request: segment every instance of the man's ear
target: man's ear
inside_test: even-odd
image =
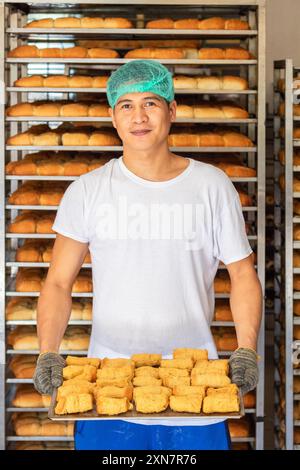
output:
[[[176,120],[176,112],[177,104],[175,100],[171,101],[169,105],[169,109],[170,121],[173,122]]]
[[[112,123],[114,128],[116,128],[116,126],[114,116],[114,112],[112,108],[110,106],[108,109],[109,115],[112,119]]]

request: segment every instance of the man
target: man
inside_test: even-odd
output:
[[[93,322],[89,352],[89,357],[126,357],[139,352],[162,353],[167,359],[176,347],[208,348],[210,358],[218,358],[210,329],[214,308],[213,284],[220,260],[226,264],[231,280],[230,303],[235,323],[239,348],[230,357],[232,379],[245,393],[256,386],[258,378],[256,347],[261,317],[261,287],[254,268],[238,193],[225,173],[213,166],[174,154],[168,148],[168,134],[176,113],[172,76],[164,66],[152,60],[136,60],[126,64],[113,73],[108,81],[107,92],[113,124],[123,142],[123,157],[112,159],[102,167],[80,177],[68,187],[60,204],[53,228],[58,233],[48,274],[38,302],[38,333],[41,349],[33,382],[39,392],[48,393],[61,384],[64,359],[57,353],[70,316],[72,285],[89,248],[91,255],[93,271]],[[75,449],[227,449],[231,447],[225,420],[173,419],[159,418],[153,421],[146,417],[141,421],[129,422],[124,419],[77,423],[75,434]]]

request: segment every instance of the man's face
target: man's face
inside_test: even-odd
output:
[[[129,93],[120,97],[116,104],[114,109],[108,109],[112,118],[113,125],[117,130],[119,135],[123,142],[123,145],[139,150],[147,150],[157,146],[167,139],[171,124],[175,120],[176,114],[176,102],[172,101],[169,105],[162,97],[150,92],[142,93]]]

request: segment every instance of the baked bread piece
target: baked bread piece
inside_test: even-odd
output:
[[[148,376],[156,378],[156,379],[160,377],[159,376],[158,368],[157,368],[150,366],[141,366],[143,367],[136,368],[134,372],[136,378],[137,377],[148,377]]]
[[[76,365],[83,366],[88,365],[93,366],[97,369],[98,369],[101,363],[101,359],[97,358],[82,357],[72,356],[67,356],[66,361],[66,365],[69,366]]]
[[[217,321],[233,321],[233,320],[232,314],[229,303],[220,299],[216,299],[215,307],[214,320]]]
[[[238,47],[236,48],[227,48],[223,49],[219,48],[203,48],[199,49],[198,54],[198,58],[201,60],[248,60],[253,59],[252,54],[248,50]]]
[[[196,413],[200,413],[201,411],[202,404],[203,398],[201,395],[192,395],[178,396],[172,395],[170,398],[170,407],[173,411],[181,413],[181,412]]]
[[[46,262],[46,263],[51,261],[54,242],[53,240],[34,240],[26,239],[23,245],[17,249],[16,253],[15,260],[21,262]],[[84,259],[83,263],[91,263],[90,253],[88,252]]]
[[[141,48],[139,49],[135,49],[131,50],[125,54],[124,58],[129,58],[160,59],[185,59],[185,53],[184,49],[176,48]]]
[[[242,418],[238,420],[234,419],[229,419],[228,422],[230,437],[233,438],[249,437],[250,435],[250,425],[249,421],[246,417],[242,417]]]
[[[135,407],[138,412],[147,414],[148,413],[159,413],[164,411],[168,408],[169,402],[169,397],[165,394],[151,394],[143,393],[135,397]]]
[[[202,374],[192,375],[191,380],[191,385],[201,385],[203,386],[217,388],[224,387],[230,384],[231,382],[230,378],[225,375],[219,374],[214,374],[210,373],[208,374]]]
[[[194,363],[193,359],[185,357],[181,358],[171,359],[162,359],[161,362],[161,368],[190,369],[194,368],[193,367]]]
[[[190,369],[186,369],[170,368],[164,368],[160,367],[158,370],[159,372],[159,377],[163,379],[166,377],[174,376],[175,377],[188,377],[190,374]]]
[[[149,386],[156,385],[161,386],[162,384],[162,379],[157,378],[150,376],[141,376],[139,377],[134,377],[133,380],[133,384],[135,387],[144,386]]]
[[[133,387],[132,385],[128,385],[124,387],[111,386],[99,387],[97,387],[94,391],[94,395],[96,399],[96,401],[98,397],[100,397],[122,398],[126,398],[130,401],[132,400],[133,396]]]
[[[224,272],[218,272],[218,274],[215,278],[214,283],[214,289],[216,293],[230,293],[231,287],[230,278],[228,273]]]
[[[248,22],[241,20],[237,18],[229,19],[218,17],[213,17],[200,20],[191,18],[185,19],[174,20],[170,18],[166,18],[149,21],[145,24],[147,29],[185,29],[218,30],[246,30],[250,29]]]
[[[93,408],[93,395],[86,393],[75,393],[60,398],[57,403],[55,409],[55,414],[62,415],[64,414],[81,413],[92,410]]]
[[[26,181],[15,191],[10,195],[9,200],[9,204],[24,205],[59,205],[64,193],[68,186],[68,184],[61,184],[62,182],[56,182],[51,184],[46,181]]]
[[[168,143],[170,147],[183,147],[181,146],[201,147],[253,147],[254,145],[250,139],[246,136],[237,132],[227,131],[229,130],[202,131],[195,128],[188,129],[184,128],[176,128],[171,131],[168,137]]]
[[[67,365],[67,366],[63,368],[63,376],[64,380],[68,380],[77,377],[78,379],[85,380],[92,382],[96,381],[97,372],[97,368],[95,366],[89,365]]]
[[[46,413],[24,412],[18,413],[13,413],[12,418],[12,422],[15,433],[18,436],[72,436],[74,431],[74,423],[70,421],[52,421],[48,418]]]
[[[131,359],[121,358],[113,358],[113,359],[105,357],[101,362],[101,369],[104,368],[118,368],[128,366],[132,368],[134,368],[134,363]]]
[[[134,374],[134,370],[132,366],[124,366],[122,367],[108,367],[100,369],[97,372],[97,379],[104,379],[108,380],[115,379],[125,379],[127,378],[131,380],[133,378]]]
[[[10,58],[115,58],[119,57],[118,52],[107,48],[87,48],[80,46],[71,47],[63,48],[46,48],[40,49],[35,46],[23,45],[25,46],[18,46],[10,51],[8,53],[7,57]]]
[[[134,362],[136,368],[144,366],[159,366],[161,362],[162,356],[161,354],[151,354],[141,353],[139,354],[134,354],[130,357]]]
[[[80,394],[93,394],[96,388],[96,384],[90,382],[86,380],[80,380],[80,379],[76,377],[75,379],[68,380],[63,382],[62,386],[60,386],[57,390],[57,399],[58,401],[61,397],[65,397],[71,394],[77,393]]]
[[[76,102],[59,100],[57,101],[36,101],[32,103],[23,102],[11,106],[6,109],[6,116],[27,116],[58,117],[62,116],[65,117],[107,117],[109,116],[107,103],[100,103],[91,101],[83,102]]]
[[[173,391],[169,388],[164,386],[155,386],[157,385],[153,386],[135,387],[133,391],[133,400],[135,401],[137,397],[144,395],[149,395],[153,396],[157,394],[159,395],[162,394],[168,397],[170,397]]]
[[[127,397],[119,398],[115,398],[103,396],[98,396],[96,401],[97,407],[97,413],[102,415],[108,415],[112,416],[124,413],[134,408],[130,402]]]
[[[56,18],[54,19],[48,18],[36,20],[30,22],[25,25],[26,28],[45,28],[49,29],[56,28],[110,28],[114,29],[121,28],[132,28],[134,27],[132,22],[126,18],[118,17],[106,18],[98,17],[62,17],[60,18]]]
[[[206,391],[206,395],[209,396],[211,395],[230,394],[238,395],[238,389],[237,385],[232,383],[227,386],[220,388],[208,388]]]
[[[231,393],[219,393],[217,394],[212,394],[204,398],[203,403],[203,412],[207,414],[212,413],[220,413],[235,412],[239,412],[240,404],[238,395]]]
[[[37,392],[32,385],[22,384],[17,386],[16,392],[14,397],[12,400],[12,406],[16,407],[27,408],[36,408],[34,407],[40,408],[44,407],[49,408],[51,400],[51,396],[47,395],[42,395]]]
[[[47,271],[41,268],[19,268],[16,278],[16,291],[21,292],[35,292],[40,291],[44,284],[47,273]],[[81,270],[81,271],[76,278],[72,288],[72,292],[92,292],[93,288],[92,283],[91,273],[87,270]]]
[[[117,378],[103,377],[97,378],[96,383],[97,387],[114,386],[122,388],[131,385],[131,376],[127,376],[129,377],[120,378],[116,377]]]
[[[218,351],[233,351],[238,348],[238,344],[235,329],[233,328],[228,328],[224,327],[226,328],[214,328],[213,331],[213,335],[216,346]]]
[[[51,228],[54,222],[55,217],[56,213],[52,211],[21,211],[21,213],[9,224],[8,228],[8,232],[13,233],[55,233]]]
[[[192,376],[194,374],[193,373],[198,374],[203,373],[201,374],[212,373],[216,373],[226,375],[230,374],[229,373],[229,363],[227,359],[216,359],[218,360],[213,360],[207,361],[201,360],[197,361],[192,372]]]
[[[12,345],[13,349],[18,350],[38,350],[39,348],[38,340],[36,331],[36,327],[26,326],[18,326],[8,334],[7,339],[8,344]],[[60,346],[60,350],[87,350],[89,345],[89,341],[90,337],[88,329],[81,327],[70,326],[66,331]]]
[[[205,349],[182,348],[181,348],[177,348],[173,350],[173,355],[174,359],[187,358],[191,358],[194,362],[198,360],[207,360],[208,358],[208,351]]]
[[[30,355],[14,355],[9,364],[9,368],[10,368],[15,378],[24,379],[31,379],[33,376],[36,366],[36,360],[37,360],[36,356]]]
[[[179,376],[167,376],[162,379],[163,381],[163,386],[173,389],[176,386],[189,386],[191,381],[190,377],[188,376],[183,377]]]

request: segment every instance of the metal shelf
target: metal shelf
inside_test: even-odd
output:
[[[135,28],[115,28],[113,29],[107,28],[52,28],[7,28],[5,33],[14,34],[27,37],[34,34],[43,35],[57,36],[59,39],[61,35],[67,36],[72,35],[80,36],[83,35],[88,37],[105,36],[115,35],[136,36],[170,36],[174,37],[181,36],[191,36],[195,37],[200,36],[209,36],[228,39],[228,37],[250,37],[257,36],[258,32],[257,30],[210,30],[174,29],[157,29]]]
[[[9,122],[68,122],[72,121],[73,122],[105,122],[110,123],[112,122],[111,118],[107,117],[64,117],[58,116],[52,117],[30,116],[24,116],[20,117],[7,117],[5,121]],[[174,123],[185,123],[222,124],[254,124],[258,122],[256,118],[243,119],[209,118],[177,118]]]
[[[107,64],[120,65],[130,62],[133,59],[117,58],[100,58],[96,59],[84,58],[6,58],[5,61],[8,64],[42,64],[46,63],[71,64],[75,64],[77,63],[85,65]],[[257,65],[257,60],[211,60],[189,59],[152,59],[166,65]]]
[[[18,150],[27,151],[35,150],[37,151],[41,150],[70,151],[81,151],[102,152],[106,151],[117,152],[121,152],[124,148],[120,146],[55,146],[12,146],[6,145],[5,149],[9,151],[14,151]],[[171,152],[179,152],[184,153],[188,152],[207,153],[257,153],[257,147],[252,147],[170,147]]]
[[[6,92],[25,93],[31,92],[38,93],[38,92],[45,93],[58,93],[62,92],[67,93],[106,93],[106,88],[70,88],[38,87],[6,87]],[[257,90],[243,90],[239,91],[235,90],[209,90],[193,89],[187,88],[189,89],[175,89],[175,95],[180,94],[187,94],[224,95],[230,95],[234,94],[239,95],[257,95]]]
[[[264,290],[264,258],[265,238],[264,234],[265,174],[265,83],[263,79],[265,64],[265,5],[263,0],[222,0],[222,6],[219,0],[202,0],[200,11],[213,16],[231,15],[247,17],[251,27],[251,31],[151,30],[134,28],[125,30],[65,29],[34,29],[23,28],[25,16],[30,11],[48,13],[50,6],[48,0],[32,0],[28,5],[22,0],[9,1],[4,0],[4,4],[8,9],[13,6],[12,14],[9,19],[0,16],[2,36],[6,41],[10,50],[18,45],[21,39],[34,41],[39,40],[51,41],[58,37],[60,41],[68,39],[101,36],[106,39],[113,37],[122,38],[140,37],[157,38],[188,38],[227,39],[240,40],[259,60],[233,60],[163,59],[158,61],[171,67],[175,73],[182,74],[191,70],[191,66],[205,66],[213,71],[233,74],[240,70],[249,81],[249,90],[213,90],[181,89],[175,90],[175,95],[238,95],[248,104],[250,118],[239,120],[197,119],[177,119],[178,123],[200,123],[233,124],[247,126],[248,135],[255,144],[251,147],[171,147],[170,150],[180,154],[191,153],[204,155],[214,153],[239,153],[250,162],[249,166],[257,168],[257,177],[249,178],[230,178],[235,183],[248,183],[249,192],[257,194],[257,206],[243,208],[244,213],[249,213],[248,220],[255,221],[257,233],[247,236],[250,241],[256,242],[258,255],[257,270]],[[27,98],[21,93],[106,93],[106,88],[69,88],[19,87],[11,86],[15,81],[26,73],[26,65],[50,64],[63,64],[67,67],[63,73],[68,73],[68,68],[74,66],[86,69],[90,65],[93,69],[110,71],[133,59],[109,59],[5,58],[3,50],[0,71],[0,82],[10,84],[3,90],[11,94],[10,104],[15,104]],[[9,159],[16,160],[26,151],[70,151],[105,152],[122,152],[122,146],[93,147],[89,146],[7,146],[0,131],[0,138],[3,151]],[[254,414],[255,436],[243,438],[233,438],[232,442],[247,442],[257,449],[263,449],[264,423],[256,418],[264,415],[264,363],[260,361],[260,377],[256,398],[256,408],[244,410],[248,416]],[[0,217],[0,232],[4,234],[2,240],[5,255],[5,240],[15,247],[19,239],[56,239],[56,234],[26,234],[8,233],[5,229],[5,210],[57,210],[57,206],[43,206],[5,205],[4,190]],[[15,135],[20,129],[26,129],[26,122],[46,122],[91,121],[110,122],[109,118],[86,118],[37,117],[30,116],[18,118],[5,117],[3,105],[0,111],[11,135]],[[0,288],[3,313],[5,309],[5,299],[12,297],[38,297],[40,292],[15,292],[15,277],[10,278],[0,269],[2,275]],[[0,424],[0,448],[6,442],[31,441],[73,441],[73,437],[41,436],[14,436],[8,430],[7,437],[1,432],[3,420]],[[5,184],[15,190],[18,181],[25,180],[73,181],[77,177],[36,177],[17,175],[7,175],[2,171],[0,188],[5,188]],[[199,0],[190,0],[186,2],[179,0],[143,0],[139,7],[139,12],[151,5],[164,5],[165,10],[168,6],[181,6],[185,17],[191,5],[194,9],[199,9]],[[50,263],[18,263],[8,256],[0,259],[1,267],[16,269],[20,267],[48,267]],[[71,0],[62,6],[61,0],[52,0],[51,13],[55,4],[60,7],[56,11],[70,14],[75,6],[82,11],[85,6],[80,0]],[[105,0],[99,4],[98,0],[89,0],[100,12],[105,4],[105,12],[113,8],[111,16],[116,16],[118,5],[112,0]],[[4,349],[2,353],[4,364],[6,355],[12,357],[17,354],[38,355],[39,351]],[[4,318],[0,334],[5,333],[5,327],[21,325],[36,325],[36,321],[8,321]],[[7,388],[19,383],[31,383],[31,379],[25,382],[7,375],[3,381]],[[258,353],[264,357],[264,326],[263,324],[258,345]],[[125,7],[134,18],[136,2],[128,0]],[[88,351],[62,351],[61,354],[84,356]],[[234,327],[234,322],[213,322],[212,326]],[[93,298],[93,293],[72,293],[72,297]],[[69,321],[69,325],[91,325],[91,321],[77,321]],[[215,294],[216,299],[229,299],[230,294]],[[233,351],[221,351],[219,357],[229,357]],[[1,394],[0,409],[6,409],[2,405],[3,399]],[[10,406],[7,410],[11,413],[16,409]],[[82,268],[89,268],[91,264],[84,264]],[[10,254],[14,254],[16,249],[11,249]],[[0,419],[4,419],[3,413],[0,412]]]

